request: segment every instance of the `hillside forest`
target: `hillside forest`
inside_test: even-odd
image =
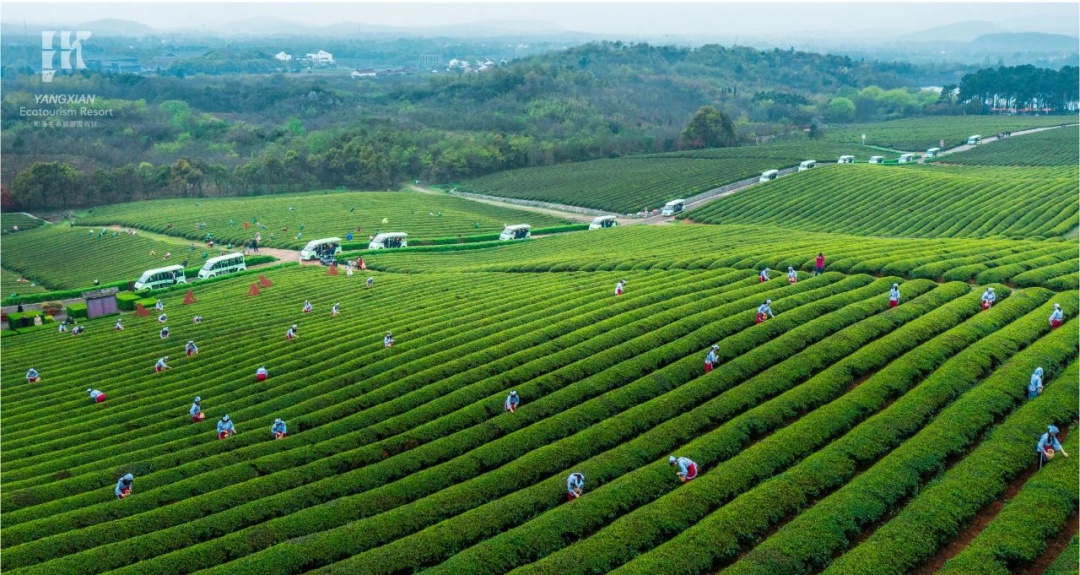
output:
[[[35,76],[5,73],[6,89],[0,111],[4,126],[2,142],[4,209],[69,209],[152,198],[271,194],[319,188],[393,189],[405,181],[454,182],[508,169],[694,148],[747,145],[780,138],[822,137],[834,125],[928,115],[987,114],[1035,107],[1044,114],[1076,111],[1077,67],[1057,71],[1024,67],[976,70],[971,67],[861,61],[842,56],[712,45],[690,48],[602,42],[514,60],[482,74],[357,79],[333,75],[141,75],[88,72],[57,78],[50,89],[57,94],[93,94],[93,101],[58,105],[54,109],[90,109],[91,119],[70,123],[24,115],[24,109],[49,109],[35,102]],[[940,82],[941,90],[919,90],[923,82]]]

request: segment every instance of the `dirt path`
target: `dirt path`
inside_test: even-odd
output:
[[[251,255],[269,255],[274,257],[283,262],[290,262],[299,261],[299,250],[290,250],[277,248],[263,247],[259,247],[259,254],[248,254]],[[202,242],[196,242],[183,238],[141,230],[137,230],[137,234],[148,238],[168,243],[171,243],[186,247],[193,243],[200,246]],[[125,232],[130,228],[117,225],[105,226],[110,230]],[[267,262],[269,263],[250,266],[253,268],[273,264],[278,262]],[[224,246],[215,246],[215,249],[219,248]],[[95,228],[97,226],[85,226]],[[300,262],[303,263],[312,263],[310,262]]]

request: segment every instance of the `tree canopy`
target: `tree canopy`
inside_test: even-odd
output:
[[[683,149],[715,148],[733,146],[736,142],[736,137],[734,125],[728,115],[711,106],[707,105],[698,109],[694,116],[686,126],[680,135],[680,142]]]

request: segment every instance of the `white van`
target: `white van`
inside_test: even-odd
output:
[[[308,260],[319,259],[329,256],[336,256],[342,252],[341,243],[341,238],[333,237],[309,241],[300,253],[300,260]]]
[[[402,248],[407,247],[407,233],[397,232],[381,233],[376,235],[371,241],[368,246],[369,250],[380,249]]]
[[[973,135],[968,138],[967,143],[969,145],[977,145],[981,144],[981,136],[979,135]]]
[[[510,225],[505,227],[498,240],[507,240],[528,239],[530,236],[530,232],[531,226],[527,224],[520,224],[516,225]]]
[[[841,155],[836,163],[840,164],[853,164],[855,159],[853,155]]]
[[[246,270],[245,258],[243,253],[233,253],[228,255],[219,256],[208,259],[198,274],[198,279],[206,279],[222,275],[236,272]]]
[[[677,199],[666,203],[662,210],[661,215],[664,216],[672,216],[683,211],[685,204],[685,200],[681,199]]]
[[[618,224],[616,216],[607,215],[609,216],[600,216],[595,218],[589,226],[589,230],[616,227]]]
[[[870,164],[883,164],[884,160],[884,156],[871,156],[868,162]]]
[[[934,158],[940,156],[940,148],[934,147],[935,148],[930,148],[926,150],[925,155],[926,158]]]
[[[916,161],[915,154],[909,153],[905,153],[900,156],[898,162],[901,164],[912,163]]]
[[[134,289],[137,291],[145,289],[157,289],[177,284],[187,283],[183,266],[179,265],[174,265],[166,267],[146,270],[134,284]]]
[[[799,172],[808,170],[814,168],[816,164],[815,160],[808,160],[801,162],[798,168]]]
[[[775,180],[779,175],[779,171],[775,169],[769,170],[763,172],[759,178],[759,182],[767,182],[771,180]]]

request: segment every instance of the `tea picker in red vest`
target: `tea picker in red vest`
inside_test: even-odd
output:
[[[985,291],[981,297],[981,304],[983,310],[987,310],[991,308],[996,301],[996,295],[992,287],[988,287]]]
[[[169,356],[164,356],[157,361],[154,367],[155,373],[159,373],[172,368],[166,364],[167,359],[168,361]]]
[[[1057,438],[1060,429],[1053,425],[1049,425],[1047,429],[1048,431],[1041,436],[1037,444],[1037,449],[1039,460],[1039,469],[1047,461],[1053,458],[1055,454],[1055,450],[1061,452],[1063,456],[1068,457]]]
[[[1049,321],[1051,328],[1056,328],[1060,326],[1063,322],[1063,313],[1061,309],[1060,304],[1056,303],[1053,306],[1054,310],[1050,316]]]
[[[233,423],[226,413],[217,424],[217,431],[219,439],[224,439],[236,433]]]
[[[899,303],[900,299],[900,292],[898,286],[895,282],[889,292],[889,307],[892,308],[896,307]]]
[[[719,350],[719,346],[715,344],[710,349],[705,358],[705,373],[711,372],[714,366],[718,361],[717,350]]]
[[[797,281],[797,273],[794,268],[789,266],[788,271],[788,276],[789,284],[794,285]]]
[[[268,377],[268,372],[265,367],[261,366],[256,370],[256,377],[257,381],[265,381]]]
[[[120,478],[114,490],[117,499],[123,499],[131,495],[133,483],[133,475],[129,473]]]
[[[276,418],[271,428],[271,433],[275,440],[279,440],[285,438],[287,433],[287,428],[285,423],[281,418]]]
[[[698,471],[697,464],[688,458],[682,457],[677,457],[673,455],[669,457],[669,465],[679,468],[676,472],[677,475],[684,484],[696,478]]]
[[[567,495],[569,502],[581,496],[583,492],[584,478],[583,474],[574,472],[568,477],[567,484]]]
[[[504,402],[504,411],[506,412],[515,413],[517,408],[520,403],[520,398],[516,391],[511,391],[508,396]]]
[[[90,388],[92,389],[87,389],[90,398],[96,403],[101,403],[106,400],[106,396],[103,392]]]
[[[193,401],[192,407],[189,411],[193,422],[197,423],[202,421],[205,417],[205,416],[201,409],[201,397],[196,396]]]
[[[756,323],[760,324],[761,323],[770,317],[775,317],[771,309],[771,300],[767,299],[757,310],[756,319]]]
[[[39,374],[37,370],[31,367],[26,374],[26,379],[28,383],[33,383],[39,381]]]

